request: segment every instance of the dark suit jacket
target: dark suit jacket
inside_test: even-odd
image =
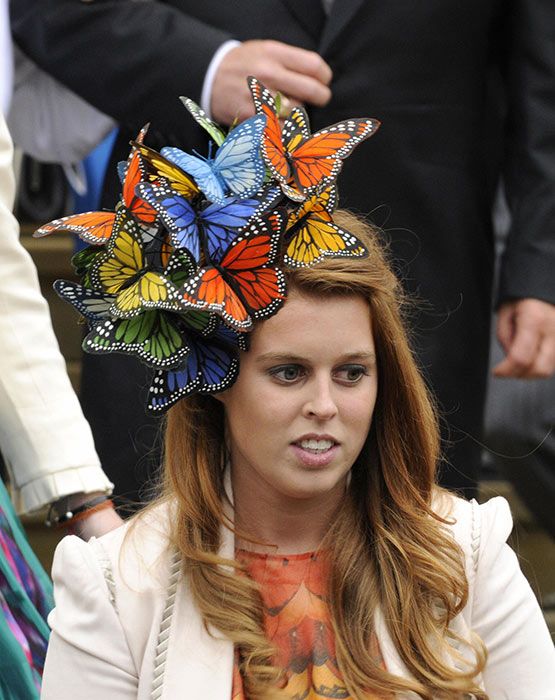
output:
[[[390,241],[395,264],[408,289],[424,301],[411,316],[420,363],[431,380],[450,426],[461,429],[454,452],[458,468],[474,474],[478,465],[478,448],[472,439],[460,440],[465,431],[479,438],[487,367],[493,252],[490,212],[497,177],[504,172],[513,215],[513,226],[502,269],[499,299],[535,297],[555,302],[555,136],[555,6],[551,0],[435,0],[417,1],[336,0],[327,19],[320,0],[238,0],[222,2],[103,0],[12,0],[13,27],[17,43],[39,64],[123,125],[122,146],[148,120],[154,125],[152,140],[199,148],[199,134],[176,97],[182,93],[198,100],[206,68],[216,48],[227,39],[272,38],[319,51],[333,69],[332,100],[326,108],[310,110],[314,130],[348,116],[373,116],[383,121],[379,134],[359,147],[346,163],[338,183],[342,205],[370,214]],[[455,474],[450,483],[462,483]]]

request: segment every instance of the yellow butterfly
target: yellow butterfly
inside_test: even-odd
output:
[[[289,215],[285,236],[286,246],[284,257],[284,263],[291,267],[303,267],[310,266],[321,257],[328,256],[363,257],[367,254],[366,248],[354,235],[336,225],[333,221],[332,213],[337,203],[337,188],[333,185],[307,199],[298,209]]]
[[[156,271],[148,269],[145,259],[140,232],[137,225],[123,206],[118,212],[113,232],[105,252],[96,257],[90,271],[90,280],[93,287],[116,296],[109,313],[118,318],[131,318],[140,314],[143,310],[153,308],[179,311],[180,307],[178,301],[177,288],[168,277]]]
[[[156,151],[138,142],[132,142],[132,144],[140,153],[147,165],[149,172],[150,179],[153,181],[161,177],[167,178],[173,189],[187,199],[191,200],[199,194],[200,190],[193,178],[172,162],[167,159]]]

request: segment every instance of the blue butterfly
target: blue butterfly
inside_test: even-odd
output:
[[[223,204],[213,203],[202,209],[194,208],[189,201],[174,190],[167,183],[159,184],[141,183],[136,187],[137,195],[155,209],[170,233],[172,245],[176,248],[187,248],[199,263],[201,241],[206,242],[208,257],[220,259],[239,230],[245,227],[251,219],[265,213],[281,195],[279,188],[270,187],[263,190],[255,197],[244,199],[233,197],[224,198]]]
[[[209,339],[198,336],[188,338],[189,353],[184,364],[179,368],[171,370],[157,370],[149,390],[148,411],[153,414],[163,413],[182,398],[196,392],[207,394],[222,391],[232,385],[238,376],[239,368],[238,350],[244,343],[238,334],[222,325]]]
[[[267,118],[263,115],[255,115],[232,130],[218,149],[214,158],[206,159],[188,154],[175,147],[166,147],[161,150],[162,155],[193,177],[208,200],[223,205],[225,194],[229,191],[234,195],[244,198],[252,197],[261,187],[265,176],[265,165],[260,153],[261,139]]]

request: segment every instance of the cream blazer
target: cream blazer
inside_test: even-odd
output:
[[[10,468],[14,499],[18,512],[29,512],[66,495],[78,492],[111,491],[113,487],[102,470],[94,446],[92,435],[68,378],[64,360],[60,353],[52,327],[47,304],[40,292],[36,270],[30,257],[19,241],[19,227],[11,212],[15,189],[12,168],[13,148],[4,119],[0,113],[0,448]]]
[[[230,700],[232,687],[233,646],[215,632],[213,637],[205,629],[182,574],[179,559],[168,546],[165,535],[170,509],[166,505],[140,517],[131,533],[127,525],[87,544],[75,537],[66,537],[57,548],[53,569],[56,605],[48,620],[53,630],[47,655],[42,700],[162,700]],[[443,514],[449,511],[456,520],[451,532],[464,551],[471,592],[467,605],[452,627],[467,638],[472,627],[488,645],[489,659],[482,681],[492,700],[555,700],[555,652],[540,609],[511,549],[505,543],[513,524],[506,500],[496,497],[483,506],[452,497],[438,509]],[[386,624],[378,612],[375,627],[387,669],[406,677],[407,672],[392,642]],[[232,557],[234,544],[230,531],[223,533],[222,555]]]

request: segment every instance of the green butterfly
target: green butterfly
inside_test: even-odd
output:
[[[153,309],[128,319],[105,319],[96,323],[83,341],[83,349],[91,354],[122,353],[137,356],[149,366],[159,369],[173,369],[182,364],[191,350],[187,342],[187,330],[192,329],[203,335],[211,335],[217,323],[215,315],[197,311],[193,311],[179,314]]]

